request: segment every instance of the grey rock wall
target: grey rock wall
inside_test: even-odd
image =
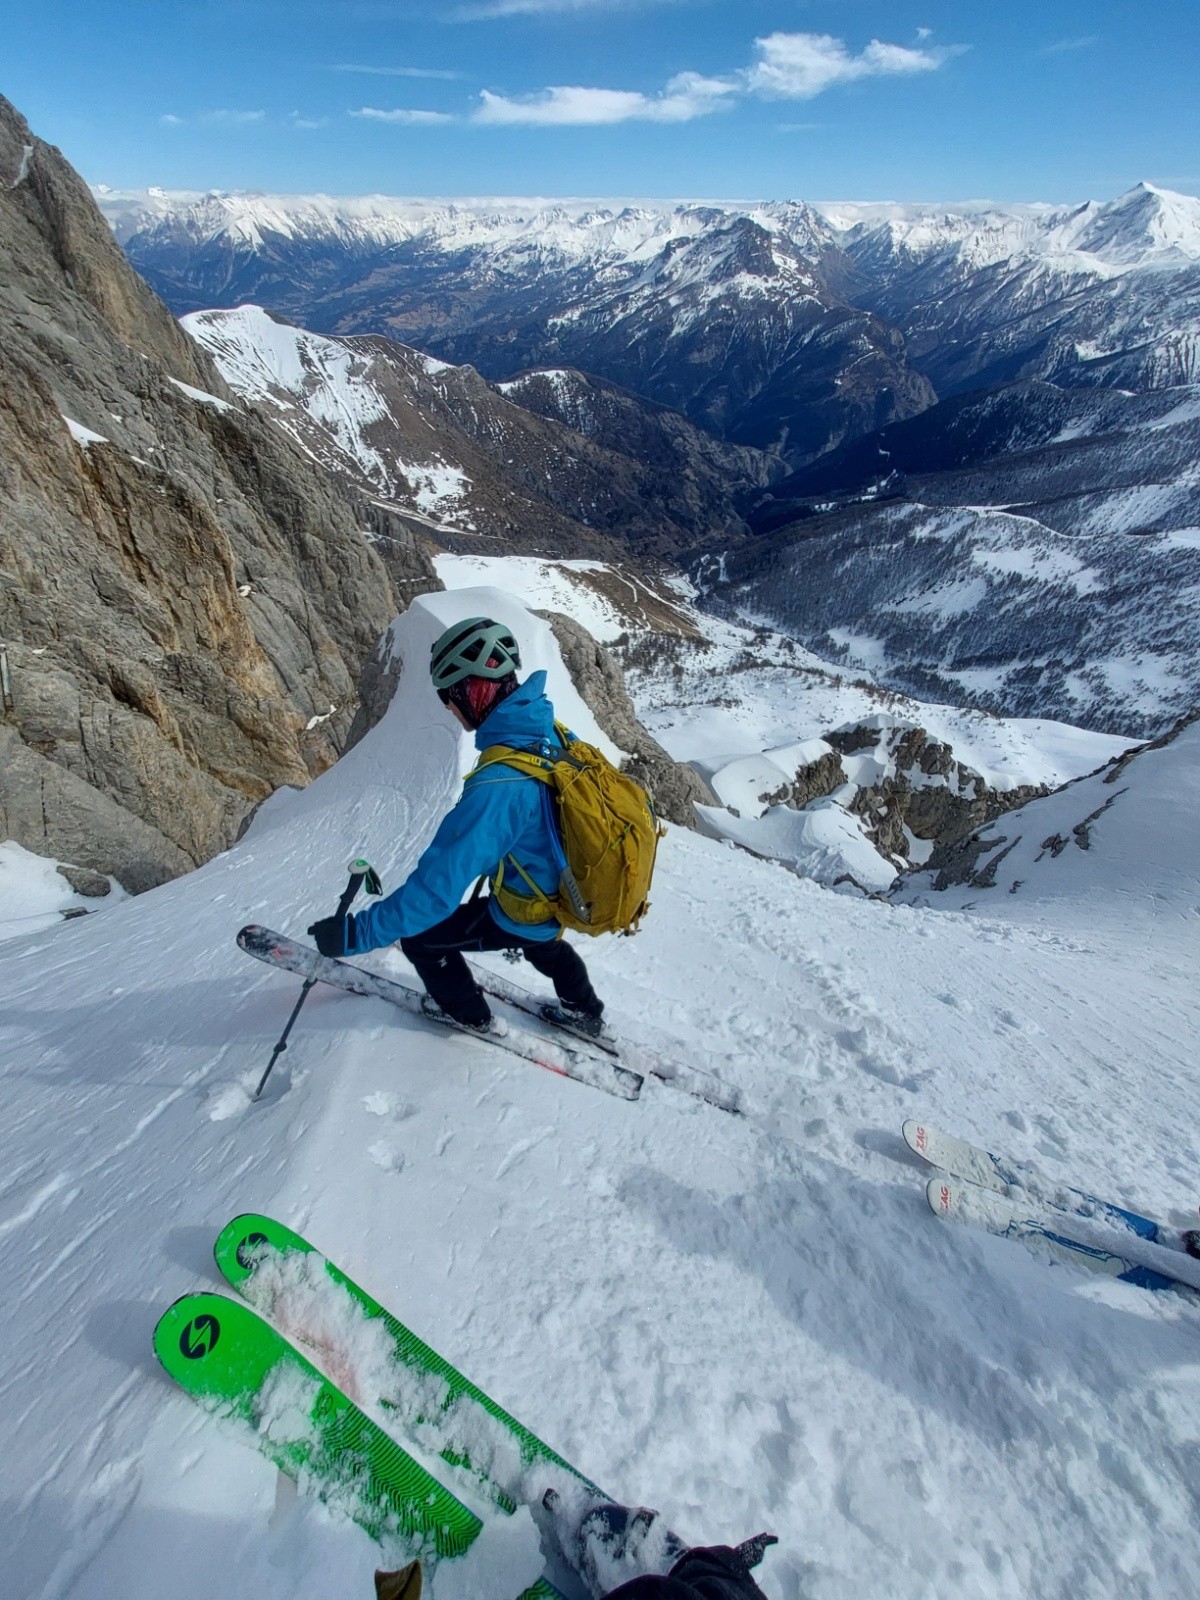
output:
[[[228,392],[215,369],[124,259],[83,183],[58,151],[36,139],[15,109],[0,97],[0,645],[6,657],[8,690],[0,707],[0,832],[34,851],[116,877],[129,890],[142,890],[195,866],[231,843],[248,813],[280,784],[305,784],[340,755],[357,712],[361,674],[398,603],[390,571],[414,590],[439,586],[418,543],[391,544],[388,567],[365,536],[367,510]],[[97,438],[80,443],[67,417]]]

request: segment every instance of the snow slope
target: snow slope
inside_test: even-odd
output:
[[[56,927],[65,916],[76,916],[97,909],[97,898],[77,893],[58,869],[58,863],[30,852],[11,839],[0,841],[0,941]],[[125,898],[125,891],[110,877],[104,894]]]
[[[1172,873],[1108,878],[1104,853],[1079,854],[1090,889],[1045,900],[1036,919],[844,900],[724,845],[673,829],[664,843],[652,914],[637,942],[605,940],[586,952],[617,1028],[676,1046],[741,1089],[752,1114],[739,1121],[652,1083],[632,1106],[554,1077],[369,1000],[315,991],[263,1105],[245,1100],[295,997],[295,982],[241,957],[232,935],[251,918],[297,932],[338,895],[349,856],[365,849],[392,885],[400,880],[456,789],[468,755],[423,681],[429,641],[451,616],[496,609],[523,632],[531,665],[554,664],[549,633],[492,590],[422,596],[391,632],[406,669],[384,722],[307,791],[277,794],[237,846],[188,877],[80,920],[9,942],[0,976],[0,1260],[8,1293],[0,1404],[0,1513],[7,1591],[22,1600],[157,1600],[183,1576],[214,1594],[293,1600],[369,1595],[375,1547],[290,1488],[160,1376],[148,1348],[155,1317],[178,1294],[213,1283],[210,1240],[235,1210],[263,1208],[300,1227],[492,1393],[617,1496],[660,1506],[687,1539],[735,1539],[768,1525],[783,1539],[761,1572],[771,1600],[1181,1600],[1192,1595],[1200,1547],[1195,1464],[1200,1428],[1199,1305],[1043,1264],[1019,1246],[935,1221],[897,1129],[916,1114],[1177,1221],[1193,1213],[1198,1164],[1196,859],[1161,808],[1147,805],[1124,848],[1173,863]],[[515,1531],[500,1560],[473,1577],[476,1600],[506,1600],[524,1549]],[[1196,774],[1193,742],[1145,786]],[[588,719],[554,668],[560,710],[583,731]],[[441,1568],[432,1600],[462,1593],[461,1574]],[[1131,950],[1125,907],[1152,893]]]
[[[860,788],[876,784],[888,773],[888,732],[922,726],[994,790],[1061,784],[1094,770],[1126,749],[1134,741],[1044,719],[999,717],[973,710],[923,702],[874,687],[868,674],[847,681],[841,671],[782,635],[699,612],[691,602],[695,592],[685,579],[670,580],[679,595],[671,616],[663,616],[661,595],[607,563],[532,558],[442,555],[435,560],[440,579],[452,590],[485,578],[521,594],[532,609],[563,611],[622,653],[637,714],[673,757],[698,768],[726,809],[700,808],[701,828],[829,886],[839,884],[849,893],[888,889],[905,861],[882,856],[869,836],[866,820],[851,809]],[[798,810],[763,799],[788,788],[798,769],[830,750],[820,735],[862,726],[885,731],[880,752],[843,758],[847,780],[832,795]],[[932,843],[909,836],[910,860],[925,860]],[[945,781],[915,772],[906,775],[917,786]],[[647,599],[658,624],[647,629]]]

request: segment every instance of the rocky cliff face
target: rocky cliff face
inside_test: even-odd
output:
[[[144,889],[192,867],[230,843],[250,810],[281,784],[304,784],[340,754],[356,712],[360,674],[402,595],[438,585],[425,556],[402,535],[389,538],[387,567],[367,537],[368,511],[229,393],[215,369],[124,259],[84,185],[58,151],[36,139],[10,103],[0,101],[0,588],[0,832],[32,850],[116,876],[128,889]]]

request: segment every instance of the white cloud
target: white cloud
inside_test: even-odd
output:
[[[495,125],[580,126],[614,124],[634,120],[680,124],[728,107],[739,90],[735,80],[708,78],[689,72],[676,75],[657,96],[639,92],[574,86],[553,86],[533,95],[510,98],[483,90],[471,121]]]
[[[310,130],[317,129],[327,126],[330,119],[324,116],[315,118],[306,118],[297,111],[292,111],[287,122],[292,128],[300,130]]]
[[[1099,41],[1097,35],[1063,38],[1040,49],[1037,54],[1041,56],[1048,56],[1088,49],[1096,45]]]
[[[556,84],[532,93],[511,96],[484,89],[467,120],[475,125],[556,127],[614,125],[632,121],[684,123],[730,108],[740,98],[751,95],[772,99],[808,100],[836,85],[869,77],[922,74],[935,71],[963,47],[922,49],[873,40],[857,55],[852,54],[843,40],[827,34],[777,32],[753,41],[758,58],[754,65],[717,78],[687,71],[677,74],[658,92]],[[443,113],[383,112],[367,108],[351,114],[395,121],[455,121]],[[787,124],[787,131],[807,130],[808,124]],[[593,0],[572,0],[582,5]]]
[[[460,72],[452,70],[425,68],[406,66],[380,66],[349,64],[340,64],[330,67],[331,71],[350,73],[400,77],[404,78],[452,81],[460,80],[464,75]]]
[[[389,123],[413,125],[430,125],[450,123],[458,119],[450,113],[426,110],[401,108],[397,109],[382,109],[371,107],[364,107],[348,112],[352,117]]]
[[[192,123],[232,126],[260,123],[266,120],[266,113],[262,110],[246,111],[226,109],[215,109],[200,114],[190,119],[173,114],[165,114],[159,119],[162,124],[170,126],[182,126]]]
[[[923,73],[939,69],[951,52],[940,49],[919,49],[872,40],[859,55],[852,55],[844,41],[828,34],[778,32],[754,40],[760,60],[744,74],[748,91],[773,98],[810,99],[836,85],[869,77]]]

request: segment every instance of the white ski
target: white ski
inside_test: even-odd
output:
[[[251,925],[240,930],[236,940],[243,951],[268,964],[354,993],[381,998],[429,1020],[423,1008],[424,993],[399,981],[374,974],[345,961],[323,957],[314,949],[264,927]],[[462,1033],[554,1072],[627,1100],[637,1100],[644,1080],[641,1075],[603,1055],[588,1053],[545,1038],[510,1023],[505,1035],[482,1034],[448,1020],[435,1025],[459,1028]]]
[[[942,1218],[977,1226],[1002,1237],[1019,1240],[1038,1254],[1154,1291],[1182,1290],[1192,1294],[1200,1293],[1197,1285],[1066,1234],[1032,1206],[1005,1197],[969,1181],[958,1181],[946,1174],[935,1174],[927,1183],[926,1196],[931,1209]]]
[[[681,1062],[638,1044],[632,1045],[612,1034],[607,1038],[594,1038],[547,1021],[547,1025],[571,1032],[582,1048],[592,1053],[620,1059],[642,1075],[648,1075],[734,1115],[741,1114],[742,1109],[737,1091],[724,1084],[715,1074]],[[538,1019],[543,1019],[543,1006],[552,1002],[552,996],[539,996],[504,977],[474,963],[467,962],[473,977],[487,993]]]
[[[1026,1197],[1066,1214],[1118,1227],[1154,1244],[1191,1255],[1182,1231],[1077,1188],[1049,1183],[1027,1165],[1007,1162],[985,1149],[914,1120],[904,1122],[901,1133],[911,1149],[934,1166],[957,1177],[1016,1200]]]

